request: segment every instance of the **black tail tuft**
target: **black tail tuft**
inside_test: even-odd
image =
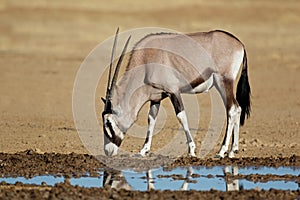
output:
[[[236,98],[242,110],[241,113],[240,120],[240,124],[243,125],[244,125],[246,115],[247,115],[247,119],[250,115],[251,109],[251,99],[250,101],[251,94],[251,90],[248,79],[248,75],[247,68],[248,68],[246,51],[244,49],[244,54],[242,70],[240,79],[239,80],[237,87]]]

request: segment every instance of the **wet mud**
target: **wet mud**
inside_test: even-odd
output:
[[[39,186],[35,187],[27,186],[29,187],[22,187],[14,185],[5,189],[0,188],[0,198],[5,199],[65,199],[68,197],[67,199],[240,199],[238,200],[245,199],[300,199],[300,191],[290,191],[276,190],[264,191],[252,190],[246,191],[248,190],[229,192],[222,192],[213,190],[204,192],[192,191],[162,191],[152,190],[148,192],[130,191],[124,190],[119,190],[107,188],[97,189],[99,188],[92,188],[74,187],[66,183],[58,184],[51,188]]]
[[[171,163],[164,164],[162,161],[158,162],[158,160],[164,159],[170,161],[167,157],[159,156],[153,156],[149,158],[133,158],[129,156],[118,156],[111,158],[106,157],[100,158],[100,160],[108,160],[106,164],[100,162],[99,157],[86,154],[79,154],[73,153],[69,154],[51,153],[38,153],[32,150],[27,150],[25,151],[13,154],[5,153],[0,153],[0,173],[2,177],[20,175],[18,176],[31,177],[46,174],[53,174],[70,177],[72,176],[77,177],[88,173],[92,176],[98,176],[97,171],[101,168],[113,168],[110,166],[116,166],[120,167],[121,165],[116,165],[120,162],[122,165],[123,169],[132,169],[138,171],[152,169],[150,168],[164,167],[166,170],[181,166],[181,167],[194,166],[213,166],[220,165],[224,166],[228,165],[243,166],[264,166],[268,167],[291,166],[300,166],[300,156],[294,155],[290,157],[273,157],[255,158],[249,157],[233,159],[228,158],[220,159],[211,158],[207,159],[202,159],[195,157],[180,157],[176,159]],[[160,166],[156,163],[162,163]],[[110,165],[106,166],[108,162]]]
[[[4,153],[0,153],[0,170],[1,178],[10,177],[22,177],[29,178],[41,175],[53,175],[56,177],[63,177],[62,182],[57,183],[50,185],[43,181],[36,184],[29,184],[18,181],[14,183],[10,183],[3,181],[0,184],[0,199],[65,199],[99,199],[163,199],[167,198],[178,199],[216,199],[281,199],[295,199],[300,198],[299,185],[297,189],[271,189],[266,190],[258,188],[246,189],[239,184],[235,185],[237,180],[241,180],[264,183],[270,181],[279,181],[290,182],[300,185],[300,175],[297,171],[300,166],[300,157],[295,155],[290,157],[246,158],[231,159],[227,158],[223,159],[212,159],[203,160],[198,158],[184,157],[177,158],[173,163],[162,166],[162,171],[154,176],[148,173],[136,179],[141,181],[149,186],[143,192],[136,189],[132,189],[118,170],[112,169],[99,161],[96,157],[86,154],[78,154],[38,153],[32,150],[12,154]],[[188,171],[192,165],[196,168],[201,166],[209,169],[215,166],[231,166],[244,168],[256,166],[258,168],[263,167],[276,168],[285,166],[296,169],[297,174],[279,174],[265,173],[257,174],[235,173],[233,167],[230,171],[225,167],[221,174],[212,174],[208,171],[206,175],[203,171],[197,172]],[[226,191],[222,191],[212,188],[207,191],[197,191],[197,189],[187,189],[188,184],[201,184],[202,178],[209,179],[223,179],[226,183]],[[79,186],[71,183],[70,178],[78,178],[87,176],[92,177],[102,177],[101,182],[103,182],[102,187],[88,187],[84,185]],[[162,190],[154,186],[162,179],[171,179],[170,183],[178,181],[183,182],[181,188]],[[149,158],[150,162],[145,162],[146,158],[141,159],[135,163],[127,157],[123,155],[122,157],[116,157],[117,160],[123,158],[124,162],[131,162],[131,165],[138,165],[146,169],[149,163],[157,161],[153,155]],[[173,172],[174,169],[187,169],[184,175],[177,172]],[[161,159],[164,157],[155,157]],[[237,186],[237,188],[230,189]]]

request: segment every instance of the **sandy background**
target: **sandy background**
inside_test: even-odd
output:
[[[72,90],[76,74],[83,60],[94,47],[108,37],[112,36],[118,26],[123,31],[134,28],[151,26],[168,28],[183,32],[207,31],[214,29],[221,29],[229,31],[241,39],[246,46],[249,63],[250,82],[252,89],[252,115],[241,130],[240,141],[241,152],[238,156],[264,156],[300,154],[300,5],[299,1],[184,1],[153,1],[147,4],[143,1],[73,1],[69,0],[57,1],[37,1],[1,0],[0,5],[0,136],[0,151],[12,153],[29,149],[36,149],[43,152],[78,153],[89,153],[84,147],[75,129],[72,114]],[[201,128],[195,139],[199,147],[206,130],[208,121],[205,116],[209,116],[209,95],[202,93],[199,97],[199,102],[201,109]],[[143,141],[127,137],[122,146],[136,153],[142,145]],[[170,135],[174,127],[179,127],[175,116],[170,116],[164,130]],[[163,105],[167,112],[173,112],[171,105],[166,101]],[[155,149],[159,143],[161,136],[157,136],[153,142]],[[96,101],[97,110],[101,110],[102,102]],[[146,114],[142,112],[141,121],[146,120]],[[212,153],[217,153],[218,145]],[[103,95],[103,91],[99,91],[99,96]]]

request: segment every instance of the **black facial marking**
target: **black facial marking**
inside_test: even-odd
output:
[[[105,105],[103,113],[102,111],[102,116],[104,116],[106,114],[111,114],[112,112],[112,105],[110,100],[105,100]],[[103,98],[102,100],[104,100]]]
[[[120,138],[121,137],[115,136],[112,142],[119,147],[121,145],[122,139]]]
[[[104,132],[107,138],[113,143],[119,147],[121,145],[122,139],[118,136],[116,135],[111,123],[108,119],[106,123],[105,122],[105,127],[109,128],[110,134],[111,132],[112,137],[110,137],[106,131],[105,129]]]

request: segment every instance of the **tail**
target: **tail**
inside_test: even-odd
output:
[[[240,120],[240,124],[243,125],[244,125],[246,114],[248,119],[249,116],[250,118],[251,106],[251,99],[250,101],[251,95],[251,90],[248,79],[248,75],[247,68],[248,68],[246,51],[244,50],[243,64],[242,69],[241,76],[238,82],[236,96],[236,98],[242,110],[241,113]]]

